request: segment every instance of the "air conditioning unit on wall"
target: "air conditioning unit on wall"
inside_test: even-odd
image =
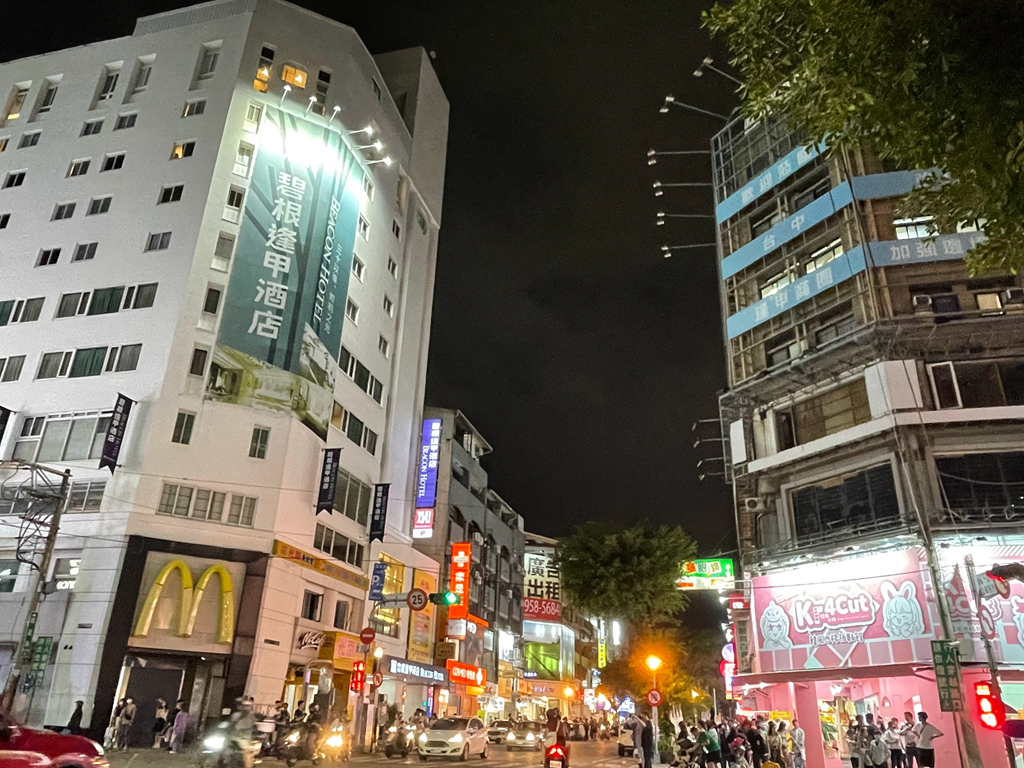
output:
[[[743,499],[743,504],[745,511],[751,514],[757,514],[765,511],[765,505],[763,499],[760,497],[747,497]]]

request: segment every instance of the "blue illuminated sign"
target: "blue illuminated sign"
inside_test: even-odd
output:
[[[749,183],[728,197],[716,206],[716,220],[720,223],[738,212],[812,160],[825,149],[825,143],[821,142],[817,147],[797,147]]]
[[[417,479],[417,485],[416,508],[434,508],[436,499],[437,471],[441,436],[441,418],[423,420],[421,448]]]

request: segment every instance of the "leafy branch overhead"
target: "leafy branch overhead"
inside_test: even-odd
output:
[[[561,569],[562,587],[572,605],[585,613],[618,618],[635,627],[651,626],[674,616],[685,607],[685,595],[674,587],[682,562],[696,556],[696,544],[680,527],[657,527],[641,524],[616,532],[596,523],[587,523],[560,544],[557,554]]]
[[[972,248],[967,260],[973,271],[1004,269],[1016,272],[1024,268],[1024,70],[1020,48],[1024,35],[1024,14],[1018,0],[738,0],[705,13],[704,23],[714,35],[724,36],[733,54],[732,63],[743,76],[746,114],[759,119],[768,114],[783,115],[788,124],[807,135],[809,143],[823,139],[833,148],[868,144],[883,158],[891,158],[904,168],[938,170],[900,208],[904,215],[933,217],[936,230],[952,232],[960,222],[983,218],[987,241]]]

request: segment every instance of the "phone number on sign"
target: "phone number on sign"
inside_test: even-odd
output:
[[[523,616],[527,619],[548,619],[560,617],[560,601],[546,599],[526,598],[523,602]]]

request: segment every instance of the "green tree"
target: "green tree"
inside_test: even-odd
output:
[[[561,568],[562,588],[571,604],[582,612],[623,619],[634,628],[652,626],[677,614],[685,605],[684,594],[675,588],[675,580],[679,577],[681,563],[696,556],[696,544],[680,527],[653,527],[644,523],[622,530],[612,530],[597,523],[587,523],[559,544],[557,558]]]
[[[723,36],[733,53],[732,62],[744,78],[745,113],[756,120],[775,113],[808,136],[809,143],[823,140],[833,149],[867,144],[881,156],[910,169],[937,169],[899,209],[907,215],[933,215],[937,229],[952,232],[958,222],[984,218],[987,241],[972,249],[967,260],[972,270],[1005,269],[1016,272],[1024,267],[1024,76],[1020,48],[1024,33],[1024,15],[1017,0],[737,0],[729,4],[716,4],[703,18],[713,35]]]

